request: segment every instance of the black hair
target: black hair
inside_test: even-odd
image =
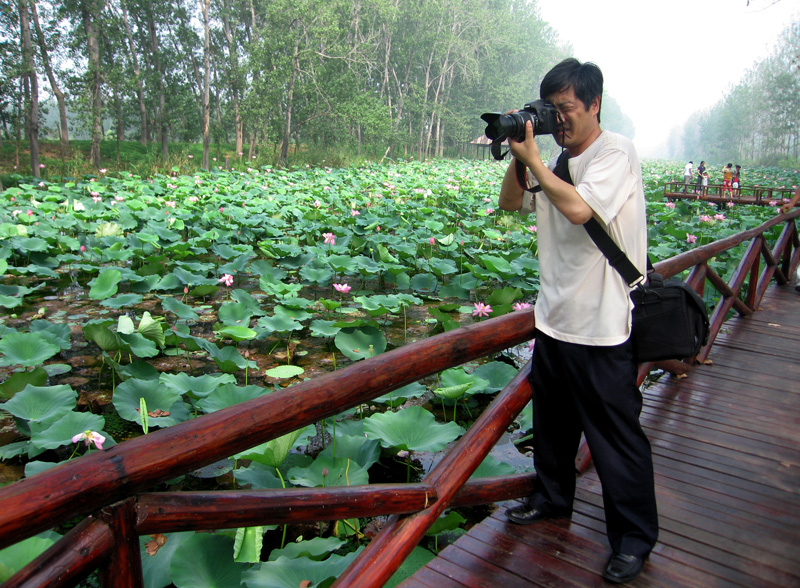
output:
[[[576,96],[588,110],[594,99],[598,98],[601,105],[603,89],[603,75],[598,66],[590,62],[582,63],[574,58],[567,58],[552,68],[543,78],[540,85],[540,98],[544,99],[556,93],[572,88]],[[600,123],[600,111],[598,107],[597,119]]]

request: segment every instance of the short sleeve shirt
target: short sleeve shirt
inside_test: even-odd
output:
[[[544,193],[539,192],[535,203],[540,272],[540,291],[535,307],[536,328],[558,340],[585,345],[606,346],[621,344],[629,338],[632,306],[629,287],[596,246],[582,225],[574,225],[555,208]],[[570,173],[577,191],[594,212],[600,223],[640,272],[645,273],[647,244],[645,206],[640,163],[633,144],[621,135],[604,130],[591,146],[580,155],[569,160]],[[549,165],[552,170],[556,164],[554,158]]]

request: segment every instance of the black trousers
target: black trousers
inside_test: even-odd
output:
[[[534,463],[538,477],[536,493],[531,498],[532,504],[571,512],[576,486],[575,459],[582,432],[586,438],[602,487],[608,539],[614,552],[646,557],[657,541],[658,521],[650,444],[639,423],[643,397],[636,385],[637,368],[632,356],[631,343],[603,347],[572,344],[556,340],[537,330],[532,366]]]

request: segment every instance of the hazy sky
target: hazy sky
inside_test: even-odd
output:
[[[789,23],[800,19],[800,0],[750,0],[750,7],[745,0],[537,0],[541,15],[559,34],[561,40],[571,43],[576,59],[595,62],[603,71],[606,89],[635,124],[636,134],[634,141],[641,156],[666,155],[660,147],[664,145],[671,129],[682,125],[692,113],[708,108],[720,100],[747,70],[774,51],[777,38]]]

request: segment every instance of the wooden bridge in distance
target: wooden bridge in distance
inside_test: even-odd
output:
[[[685,379],[666,375],[646,390],[642,421],[653,448],[661,531],[659,541],[641,575],[628,585],[636,587],[800,587],[800,377],[800,293],[791,285],[771,285],[761,303],[759,311],[745,318],[731,318],[719,335],[709,357],[713,365],[697,365]],[[573,518],[520,527],[505,520],[503,505],[399,587],[403,588],[461,588],[490,587],[523,588],[547,586],[609,586],[599,575],[610,553],[606,538],[600,483],[593,468],[580,477]]]
[[[791,198],[795,194],[795,189],[786,187],[779,188],[754,185],[750,186],[744,185],[736,189],[731,189],[730,193],[720,184],[713,184],[697,188],[694,182],[685,185],[683,181],[667,181],[664,185],[664,197],[671,201],[680,199],[699,200],[720,204],[727,204],[731,202],[738,204],[773,206]]]

